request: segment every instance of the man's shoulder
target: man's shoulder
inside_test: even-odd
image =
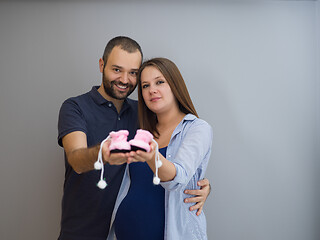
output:
[[[87,104],[90,100],[91,99],[90,92],[92,91],[87,91],[89,92],[84,93],[74,96],[70,97],[63,101],[62,106],[67,105],[79,105],[77,106],[84,104],[84,103]]]
[[[66,99],[65,102],[80,102],[85,100],[89,98],[90,96],[90,91],[88,92],[74,96],[72,96]]]

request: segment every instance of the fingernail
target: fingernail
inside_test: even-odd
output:
[[[188,201],[188,199],[185,199],[186,204]]]
[[[186,190],[183,192],[186,194],[189,192]]]

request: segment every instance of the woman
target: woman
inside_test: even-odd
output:
[[[161,180],[160,186],[152,185],[152,178],[155,171],[155,143],[150,143],[153,150],[148,153],[143,151],[131,152],[127,154],[128,162],[136,162],[128,166],[121,186],[115,206],[115,211],[112,219],[114,223],[110,231],[110,240],[115,231],[117,239],[168,239],[172,240],[183,239],[207,239],[206,230],[206,220],[203,212],[198,216],[194,213],[189,211],[186,205],[182,203],[185,197],[184,190],[190,188],[197,189],[197,181],[203,178],[210,157],[212,141],[212,128],[204,121],[199,119],[179,70],[173,62],[164,58],[154,58],[142,64],[138,74],[139,119],[141,128],[147,130],[152,133],[159,146],[160,158],[163,164],[158,173]]]

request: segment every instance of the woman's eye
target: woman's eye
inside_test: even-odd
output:
[[[161,80],[160,80],[158,81],[157,82],[158,86],[159,85],[165,82]]]
[[[146,84],[142,86],[143,89],[148,87],[148,85]]]

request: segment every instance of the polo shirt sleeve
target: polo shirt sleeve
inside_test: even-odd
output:
[[[85,133],[87,133],[86,121],[79,106],[76,101],[75,101],[71,98],[65,101],[62,105],[59,112],[58,125],[58,144],[62,147],[63,147],[62,142],[62,138],[66,135],[72,132],[77,131],[81,131]]]
[[[176,169],[176,175],[174,179],[170,181],[165,182],[161,182],[161,185],[167,190],[171,191],[187,185],[202,163],[203,160],[210,157],[212,142],[213,135],[211,126],[207,123],[202,120],[193,122],[183,138],[180,145],[178,146],[177,153],[173,159],[168,159],[175,165]]]

